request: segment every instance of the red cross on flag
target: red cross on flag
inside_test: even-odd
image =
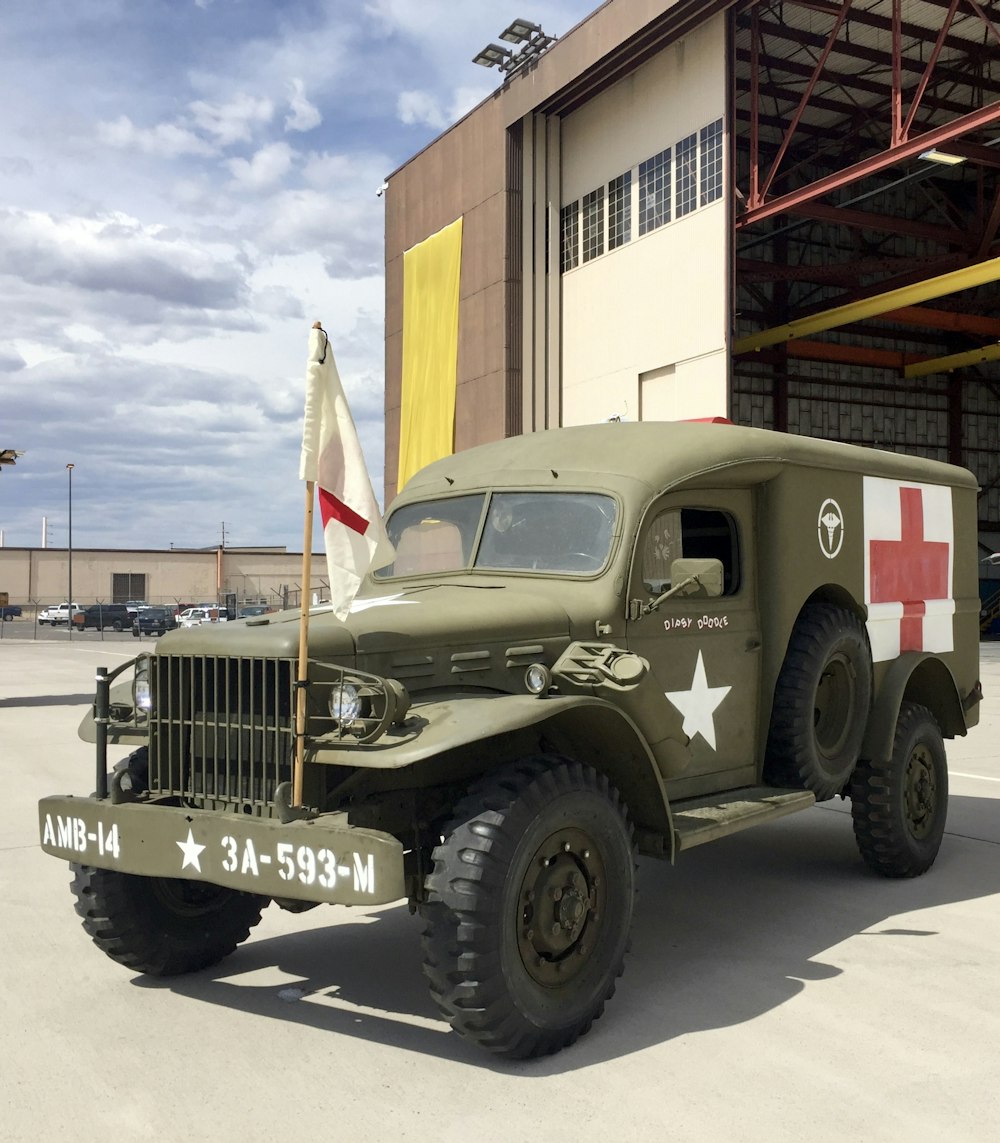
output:
[[[864,477],[865,579],[869,637],[874,661],[887,661],[906,651],[953,651],[953,616],[955,609],[952,584],[954,539],[951,488],[872,477]]]
[[[314,328],[311,333],[306,383],[306,396],[299,478],[316,483],[323,530],[333,610],[339,619],[345,619],[366,572],[392,563],[395,553],[388,539],[366,467],[358,437],[325,330]]]

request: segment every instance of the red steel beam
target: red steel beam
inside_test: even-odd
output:
[[[887,321],[937,330],[991,337],[1000,339],[1000,319],[963,312],[934,309],[921,306],[909,306],[883,313],[879,317],[878,321]]]
[[[827,61],[836,43],[836,37],[850,9],[852,0],[845,0],[835,21],[827,37],[826,42],[802,93],[798,104],[785,132],[784,137],[757,195],[752,195],[748,202],[749,209],[762,205],[765,198],[788,148],[807,105],[823,72]]]
[[[1000,122],[1000,102],[995,102],[881,152],[844,169],[747,211],[735,224],[738,230],[760,221],[787,212],[793,207],[809,202],[889,167],[917,157],[922,151],[938,147],[966,134]]]
[[[902,126],[899,139],[894,139],[893,142],[900,142],[906,139],[912,127],[924,93],[927,87],[955,15],[959,0],[951,0],[950,6],[929,58],[926,68],[913,97],[909,113],[905,122]]]
[[[789,209],[790,214],[854,228],[866,229],[899,234],[962,248],[971,248],[973,242],[968,233],[955,229],[904,218],[896,218],[871,212],[838,207],[809,201]]]
[[[804,340],[794,340],[786,345],[787,356],[797,359],[902,370],[908,364],[912,364],[928,359],[927,355],[909,354],[885,349],[827,342]]]

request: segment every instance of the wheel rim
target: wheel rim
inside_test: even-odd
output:
[[[195,918],[216,913],[231,891],[224,888],[188,880],[165,878],[149,878],[152,892],[165,907],[174,915]]]
[[[834,757],[843,749],[852,729],[852,715],[855,704],[856,680],[852,666],[845,656],[839,654],[832,657],[821,672],[814,704],[814,730],[817,748],[825,757]]]
[[[912,836],[919,840],[927,836],[932,831],[937,803],[937,779],[930,750],[922,744],[915,747],[907,761],[904,790],[904,810],[907,826]]]
[[[598,941],[605,914],[606,879],[604,862],[592,839],[580,829],[568,828],[552,834],[533,854],[522,880],[518,897],[518,950],[527,973],[539,984],[550,987],[560,986],[570,981],[582,971]]]

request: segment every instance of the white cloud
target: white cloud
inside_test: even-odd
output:
[[[409,90],[400,93],[397,100],[397,112],[401,121],[406,124],[423,124],[439,130],[447,126],[449,121],[445,114],[437,97],[427,91]]]
[[[301,486],[296,478],[308,326],[320,318],[328,330],[377,491],[383,481],[384,203],[373,194],[385,176],[495,87],[500,77],[472,66],[470,56],[503,27],[490,0],[190,0],[186,6],[99,0],[77,6],[39,0],[10,7],[0,48],[0,79],[11,92],[0,125],[0,305],[6,335],[0,357],[4,429],[26,457],[4,482],[0,521],[9,543],[36,543],[42,514],[55,521],[65,500],[65,461],[74,461],[74,538],[82,545],[213,544],[224,518],[236,542],[301,544]],[[597,0],[538,0],[530,17],[559,34]],[[81,417],[84,405],[101,409],[101,417]]]
[[[114,147],[135,149],[148,154],[170,159],[183,155],[209,155],[214,152],[214,148],[189,130],[176,124],[162,123],[149,128],[137,127],[128,116],[122,115],[114,122],[101,122],[96,126],[99,141]]]
[[[291,147],[286,143],[278,141],[265,146],[256,151],[249,160],[238,158],[228,160],[227,164],[237,182],[257,189],[270,186],[282,179],[292,166],[293,154]]]
[[[305,95],[305,87],[302,79],[294,78],[290,82],[291,94],[289,101],[290,110],[284,121],[285,131],[307,132],[322,124],[322,116],[319,110]]]
[[[212,136],[220,146],[225,147],[238,142],[250,142],[256,130],[270,122],[274,114],[274,105],[269,99],[252,96],[245,93],[239,93],[226,103],[213,104],[200,99],[189,104],[189,111],[195,124],[203,131]]]

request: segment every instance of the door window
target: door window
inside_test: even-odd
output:
[[[642,579],[645,590],[655,596],[671,588],[670,568],[673,561],[680,558],[716,558],[723,565],[723,595],[734,595],[740,588],[739,558],[736,522],[732,516],[722,511],[704,508],[671,508],[661,513],[655,518],[647,534],[642,557]]]

